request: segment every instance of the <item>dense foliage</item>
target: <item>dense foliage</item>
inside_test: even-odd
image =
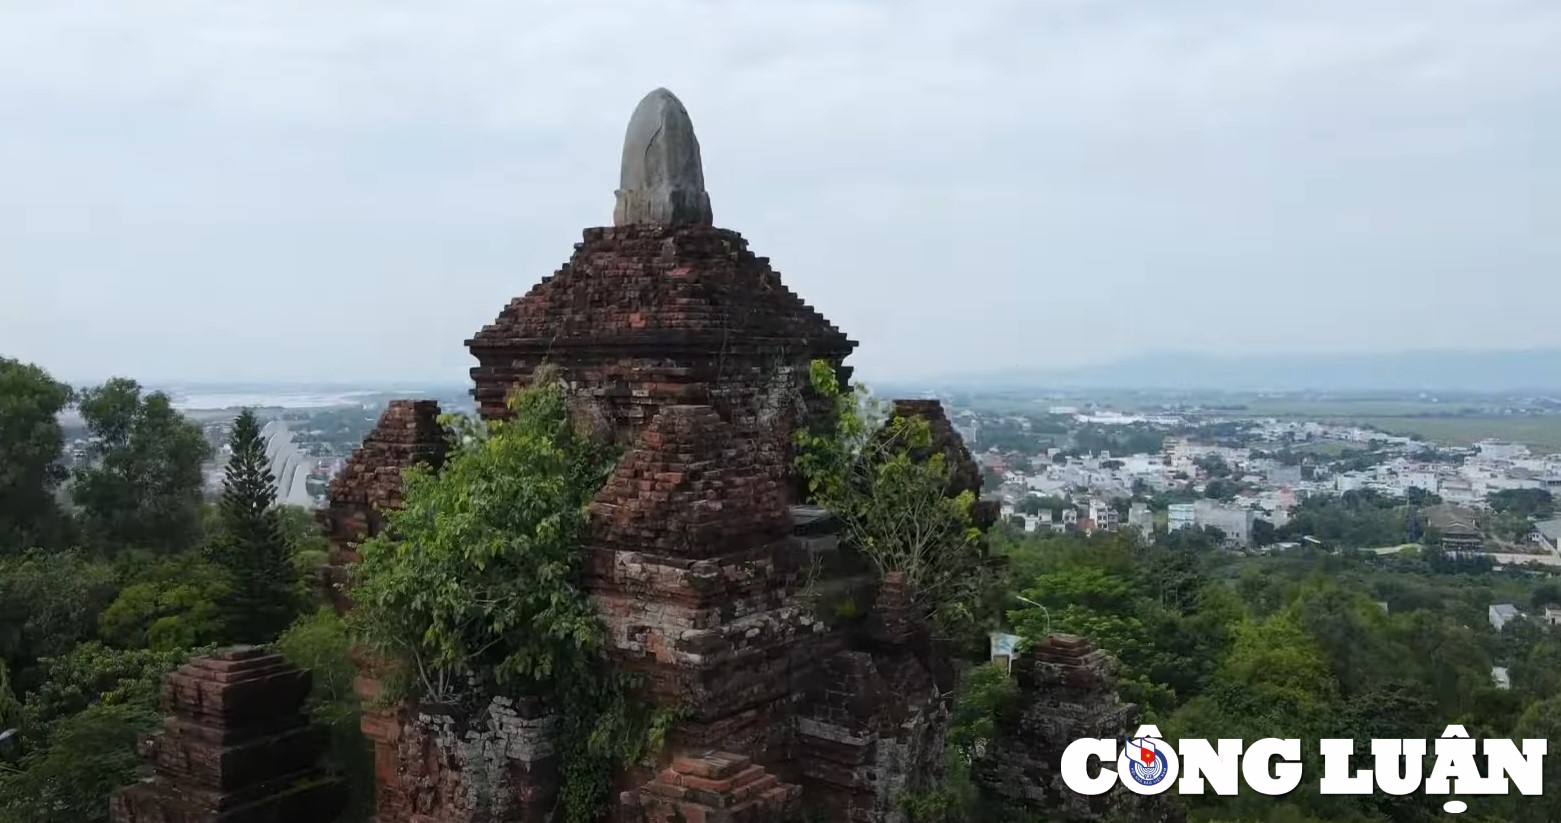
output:
[[[0,356],[0,557],[34,546],[57,545],[63,541],[65,521],[56,502],[55,491],[68,473],[58,461],[64,443],[58,415],[72,399],[72,388],[54,380],[39,367]]]
[[[418,467],[405,473],[405,506],[389,515],[387,532],[365,543],[355,577],[353,628],[366,647],[385,659],[402,663],[417,696],[436,702],[451,701],[472,677],[490,675],[499,683],[537,684],[593,656],[602,641],[596,616],[578,584],[580,548],[588,521],[587,505],[612,466],[604,449],[574,431],[562,388],[551,384],[515,395],[512,419],[478,427],[463,422],[453,434],[462,444],[438,474]]]
[[[1281,539],[1298,539],[1303,536],[1312,536],[1330,545],[1357,548],[1389,547],[1425,539],[1428,527],[1423,516],[1415,506],[1405,499],[1389,497],[1373,491],[1364,489],[1345,492],[1338,496],[1317,496],[1306,499],[1299,505],[1288,523],[1277,531]]]
[[[1168,737],[1228,738],[1299,737],[1306,741],[1308,782],[1282,800],[1248,793],[1235,797],[1186,798],[1196,820],[1418,822],[1440,815],[1440,798],[1324,796],[1317,793],[1317,738],[1436,737],[1447,724],[1462,723],[1477,737],[1544,736],[1561,725],[1556,695],[1561,689],[1561,635],[1528,620],[1495,632],[1485,618],[1489,604],[1547,602],[1559,592],[1553,581],[1438,566],[1433,553],[1309,552],[1251,557],[1227,553],[1214,540],[1167,539],[1150,546],[1123,535],[1007,537],[1000,544],[1025,595],[1045,608],[1018,604],[1008,615],[1019,635],[1033,639],[1058,630],[1090,636],[1120,659],[1124,698],[1139,701]],[[1474,812],[1495,820],[1552,820],[1561,810],[1551,798],[1469,798]],[[1511,690],[1496,687],[1491,667],[1509,668]],[[1351,514],[1329,505],[1339,518]]]
[[[91,437],[87,466],[77,470],[72,490],[82,527],[91,546],[103,553],[136,549],[156,553],[171,554],[195,548],[202,538],[201,523],[203,492],[202,464],[213,451],[198,426],[182,417],[160,391],[144,395],[137,382],[119,377],[97,387],[83,391],[77,403]]]
[[[401,667],[403,695],[422,700],[454,699],[475,680],[491,692],[543,695],[560,709],[565,811],[574,823],[592,819],[609,796],[611,769],[653,747],[674,713],[652,714],[629,698],[633,684],[604,663],[604,632],[579,583],[587,503],[613,464],[612,450],[576,429],[562,387],[547,381],[515,396],[513,420],[487,425],[450,420],[456,448],[440,474],[413,470],[387,536],[366,544],[356,596],[361,606],[349,624],[302,596],[301,571],[323,560],[323,540],[307,514],[278,508],[252,418],[238,422],[221,504],[203,501],[201,463],[211,454],[198,428],[174,411],[167,397],[121,379],[76,393],[35,367],[0,358],[0,733],[0,823],[106,823],[109,794],[145,773],[134,742],[159,723],[158,684],[167,672],[214,645],[271,637],[285,657],[314,671],[311,718],[331,739],[330,764],[354,790],[349,822],[366,819],[371,807],[372,763],[362,738],[349,649],[354,640]],[[1119,659],[1122,692],[1170,737],[1303,737],[1313,753],[1317,737],[1434,737],[1447,723],[1463,723],[1476,737],[1555,737],[1561,733],[1561,632],[1533,620],[1491,629],[1486,608],[1497,602],[1535,609],[1561,602],[1561,581],[1541,574],[1494,573],[1489,563],[1418,548],[1380,555],[1362,549],[1435,541],[1418,507],[1435,502],[1358,492],[1307,500],[1275,537],[1317,536],[1327,546],[1258,557],[1227,552],[1218,534],[1188,530],[1146,541],[1126,534],[1025,536],[1000,530],[987,538],[1008,563],[1002,580],[986,581],[968,494],[948,496],[950,468],[931,446],[925,420],[886,420],[820,368],[813,387],[835,406],[829,426],[802,436],[800,465],[816,498],[841,516],[851,542],[885,574],[902,573],[927,613],[969,630],[1001,590],[1005,626],[1030,641],[1058,631],[1087,635]],[[1015,689],[1005,671],[965,660],[953,701],[944,783],[899,798],[912,822],[1021,819],[981,805],[969,778]],[[1441,816],[1438,802],[1424,796],[1321,796],[1314,757],[1302,787],[1289,795],[1185,798],[1195,821],[1417,823]],[[1561,819],[1554,797],[1471,797],[1471,819],[1535,823]],[[1515,536],[1555,509],[1548,495],[1517,490],[1493,494],[1491,526]],[[94,444],[70,471],[56,415],[76,396]],[[1549,758],[1546,779],[1561,778],[1561,758]],[[1510,673],[1510,689],[1492,682],[1498,665]],[[1211,461],[1200,470],[1218,481],[1225,472]],[[1052,508],[1055,501],[1036,498],[1021,510]]]
[[[226,535],[221,514],[204,500],[203,462],[212,455],[201,429],[174,410],[168,398],[120,378],[76,393],[35,367],[0,358],[0,823],[100,823],[107,820],[109,794],[143,775],[146,766],[135,750],[136,739],[158,726],[160,682],[166,673],[215,645],[245,640],[228,629],[233,575],[207,551]],[[285,576],[280,586],[256,585],[250,603],[282,626],[293,619],[300,604],[291,554],[306,540],[285,536],[280,546]],[[67,456],[57,415],[74,396],[91,439],[86,449]],[[274,509],[274,495],[255,497],[256,507]],[[337,644],[344,659],[347,647],[344,633]]]
[[[365,543],[357,570],[350,624],[356,639],[397,673],[387,695],[443,703],[493,691],[550,697],[560,705],[566,819],[574,823],[592,820],[608,797],[613,767],[641,755],[656,719],[628,700],[628,682],[605,663],[605,630],[579,583],[589,502],[614,465],[612,449],[576,426],[562,385],[546,380],[511,397],[512,419],[480,425],[457,419],[449,420],[455,449],[438,474],[414,469],[405,474],[404,507],[389,515],[386,534]]]
[[[833,413],[819,429],[797,433],[797,464],[813,500],[839,518],[846,541],[874,564],[881,575],[899,575],[917,607],[947,629],[960,630],[976,619],[976,607],[988,576],[980,546],[982,534],[972,525],[971,508],[976,499],[969,490],[950,496],[951,469],[944,454],[934,450],[928,420],[888,415],[859,388],[843,391],[831,365],[820,360],[812,365],[812,389],[832,404]]]

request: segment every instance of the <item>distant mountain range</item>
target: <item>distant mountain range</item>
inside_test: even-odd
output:
[[[924,381],[929,386],[954,389],[1120,389],[1249,392],[1275,391],[1384,392],[1454,391],[1476,393],[1561,392],[1561,348],[1506,351],[1424,351],[1378,354],[1297,354],[1226,356],[1173,352],[1146,355],[1097,366],[1069,368],[1026,368]],[[893,381],[904,386],[915,381]]]

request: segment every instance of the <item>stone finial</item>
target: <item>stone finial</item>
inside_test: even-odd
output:
[[[614,213],[614,226],[641,225],[713,225],[711,205],[705,189],[699,145],[690,118],[683,104],[669,90],[658,88],[647,95],[636,107],[628,125],[623,149],[620,182]]]

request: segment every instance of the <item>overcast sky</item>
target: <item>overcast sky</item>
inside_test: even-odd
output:
[[[671,88],[688,106],[701,142],[717,225],[741,231],[799,294],[862,344],[853,359],[867,377],[892,378],[1024,365],[1079,365],[1165,349],[1250,352],[1561,345],[1561,3],[1556,0],[703,0],[233,0],[6,1],[0,8],[0,354],[39,362],[63,379],[388,381],[462,378],[472,363],[461,342],[568,257],[583,227],[610,223],[623,131],[635,103],[656,85]]]

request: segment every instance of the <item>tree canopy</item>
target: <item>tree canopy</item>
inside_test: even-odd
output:
[[[55,547],[65,540],[65,523],[55,499],[56,489],[68,474],[60,461],[64,438],[58,416],[73,398],[72,388],[53,379],[40,367],[0,357],[0,556],[17,554],[34,547]]]
[[[92,439],[87,465],[76,471],[73,494],[88,541],[99,550],[137,549],[168,554],[195,548],[201,537],[201,509],[204,485],[202,464],[213,453],[200,428],[180,415],[163,392],[144,394],[136,381],[118,378],[82,392],[78,405]]]

